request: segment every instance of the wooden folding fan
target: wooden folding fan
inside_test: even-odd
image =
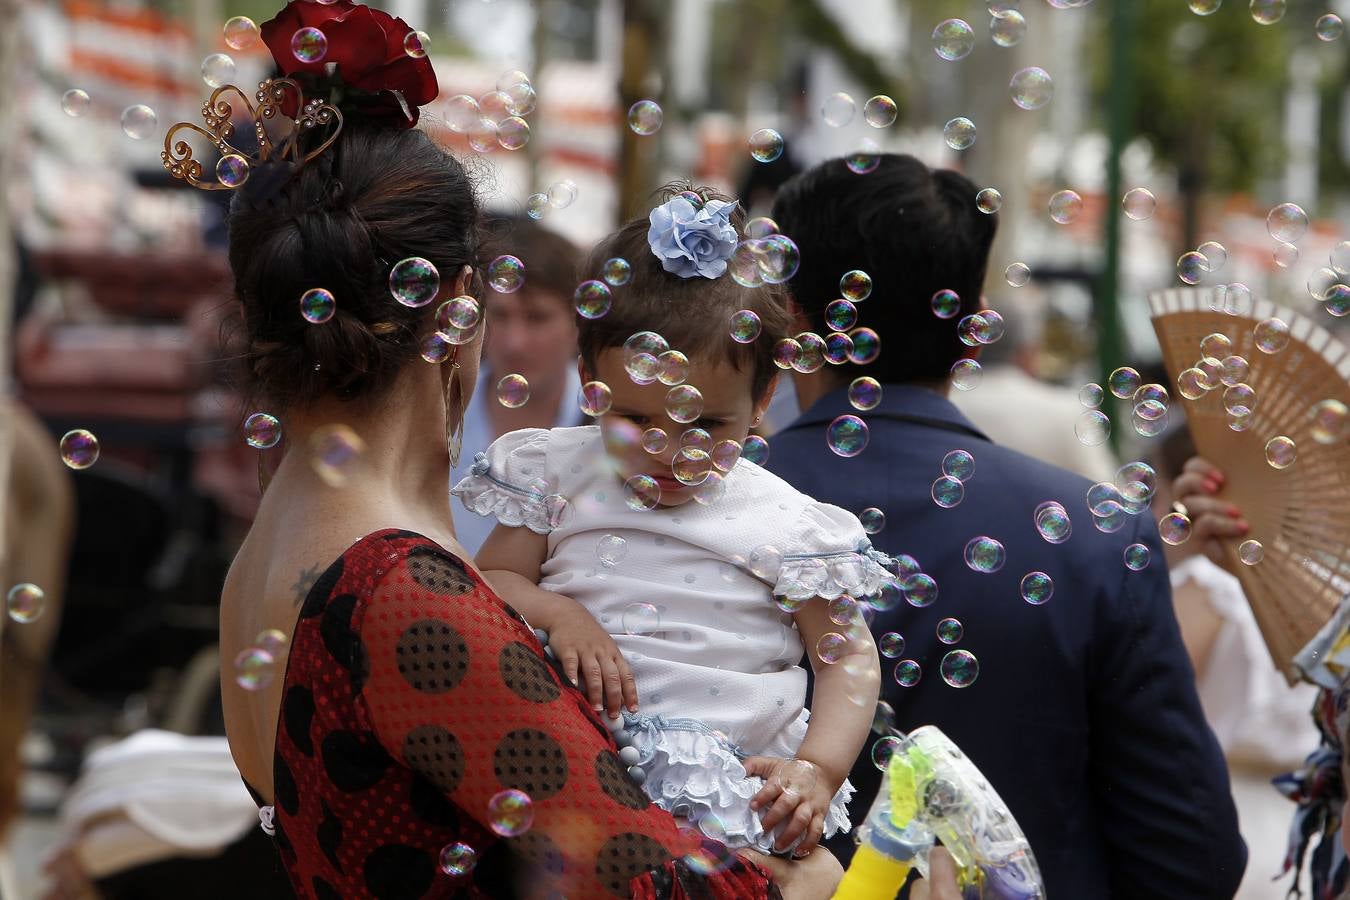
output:
[[[1335,402],[1350,405],[1350,351],[1311,318],[1267,301],[1256,301],[1250,312],[1225,313],[1223,288],[1177,288],[1150,294],[1151,313],[1175,396],[1179,396],[1178,376],[1202,360],[1201,340],[1216,332],[1231,339],[1231,353],[1246,360],[1250,368],[1242,380],[1256,392],[1245,430],[1234,431],[1224,399],[1226,388],[1222,383],[1195,399],[1180,397],[1199,453],[1222,468],[1228,477],[1219,497],[1239,507],[1252,529],[1246,539],[1261,541],[1265,555],[1256,565],[1244,565],[1237,556],[1241,540],[1225,541],[1224,551],[1238,575],[1273,658],[1291,681],[1297,676],[1290,661],[1328,619],[1350,590],[1350,443],[1345,426],[1335,427]],[[1258,348],[1254,331],[1258,324],[1274,317],[1289,326],[1289,343],[1277,352],[1267,353]],[[1296,461],[1281,470],[1267,462],[1267,443],[1280,435],[1294,441]],[[1324,401],[1333,401],[1330,431]],[[1314,421],[1315,409],[1323,411],[1320,428]]]

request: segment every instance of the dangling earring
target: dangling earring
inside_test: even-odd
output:
[[[463,421],[465,409],[464,393],[459,383],[458,375],[460,368],[457,359],[459,349],[457,345],[449,360],[451,367],[451,373],[447,380],[445,394],[446,442],[450,463],[452,468],[458,465],[462,449],[463,431]]]

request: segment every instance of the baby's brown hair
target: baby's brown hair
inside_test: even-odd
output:
[[[779,370],[773,359],[773,345],[790,334],[791,320],[783,291],[773,284],[747,288],[733,280],[729,271],[714,279],[696,276],[686,278],[666,271],[648,243],[649,218],[633,218],[594,248],[583,271],[583,278],[599,278],[607,260],[621,258],[631,265],[631,277],[624,285],[611,288],[613,297],[610,311],[596,320],[578,316],[580,358],[592,372],[599,354],[607,349],[622,347],[630,336],[641,331],[655,332],[694,363],[725,359],[741,372],[751,367],[753,398],[760,399]],[[732,316],[740,310],[750,310],[758,316],[762,330],[752,342],[739,343],[730,336]],[[714,200],[729,202],[733,199],[706,187],[695,188],[679,182],[667,185],[657,192],[658,203],[664,203],[685,191],[696,193],[703,203]],[[745,238],[746,213],[738,207],[729,220],[741,241]]]

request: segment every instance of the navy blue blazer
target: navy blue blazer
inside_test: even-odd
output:
[[[1009,806],[1033,845],[1050,899],[1161,898],[1232,898],[1246,864],[1223,755],[1202,714],[1193,675],[1175,617],[1163,550],[1151,515],[1132,516],[1117,534],[1098,532],[1086,505],[1087,480],[991,442],[944,397],[923,388],[887,383],[880,406],[864,414],[850,408],[843,388],[823,397],[771,442],[770,469],[810,496],[854,511],[877,506],[887,518],[872,542],[890,554],[910,554],[938,584],[938,599],[926,609],[904,603],[875,617],[873,635],[896,630],[906,641],[904,656],[922,664],[921,681],[906,689],[892,678],[896,660],[883,658],[882,698],[893,706],[901,730],[935,723],[971,757]],[[973,685],[957,689],[944,682],[938,667],[949,647],[936,638],[936,625],[946,616],[964,624],[964,636],[955,646],[975,653],[980,671]],[[966,449],[976,461],[961,504],[949,509],[938,507],[929,494],[945,453]],[[837,415],[858,414],[869,424],[870,442],[859,456],[842,459],[827,448],[826,427]],[[1069,512],[1073,530],[1068,542],[1052,546],[1035,529],[1032,511],[1045,500],[1058,500]],[[994,537],[1006,547],[1006,564],[995,574],[976,574],[963,561],[966,541],[980,535]],[[858,791],[849,809],[855,826],[862,822],[879,786],[880,774],[870,761],[870,742],[850,775]],[[1021,599],[1020,580],[1034,570],[1053,578],[1053,597],[1042,606]],[[1150,548],[1150,565],[1135,573],[1124,566],[1123,549],[1136,541]],[[828,844],[847,864],[854,846],[848,836]]]

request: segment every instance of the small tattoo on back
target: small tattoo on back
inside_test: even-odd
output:
[[[292,589],[294,593],[294,602],[296,606],[302,605],[308,596],[323,571],[319,566],[303,569],[298,575],[296,582]]]

